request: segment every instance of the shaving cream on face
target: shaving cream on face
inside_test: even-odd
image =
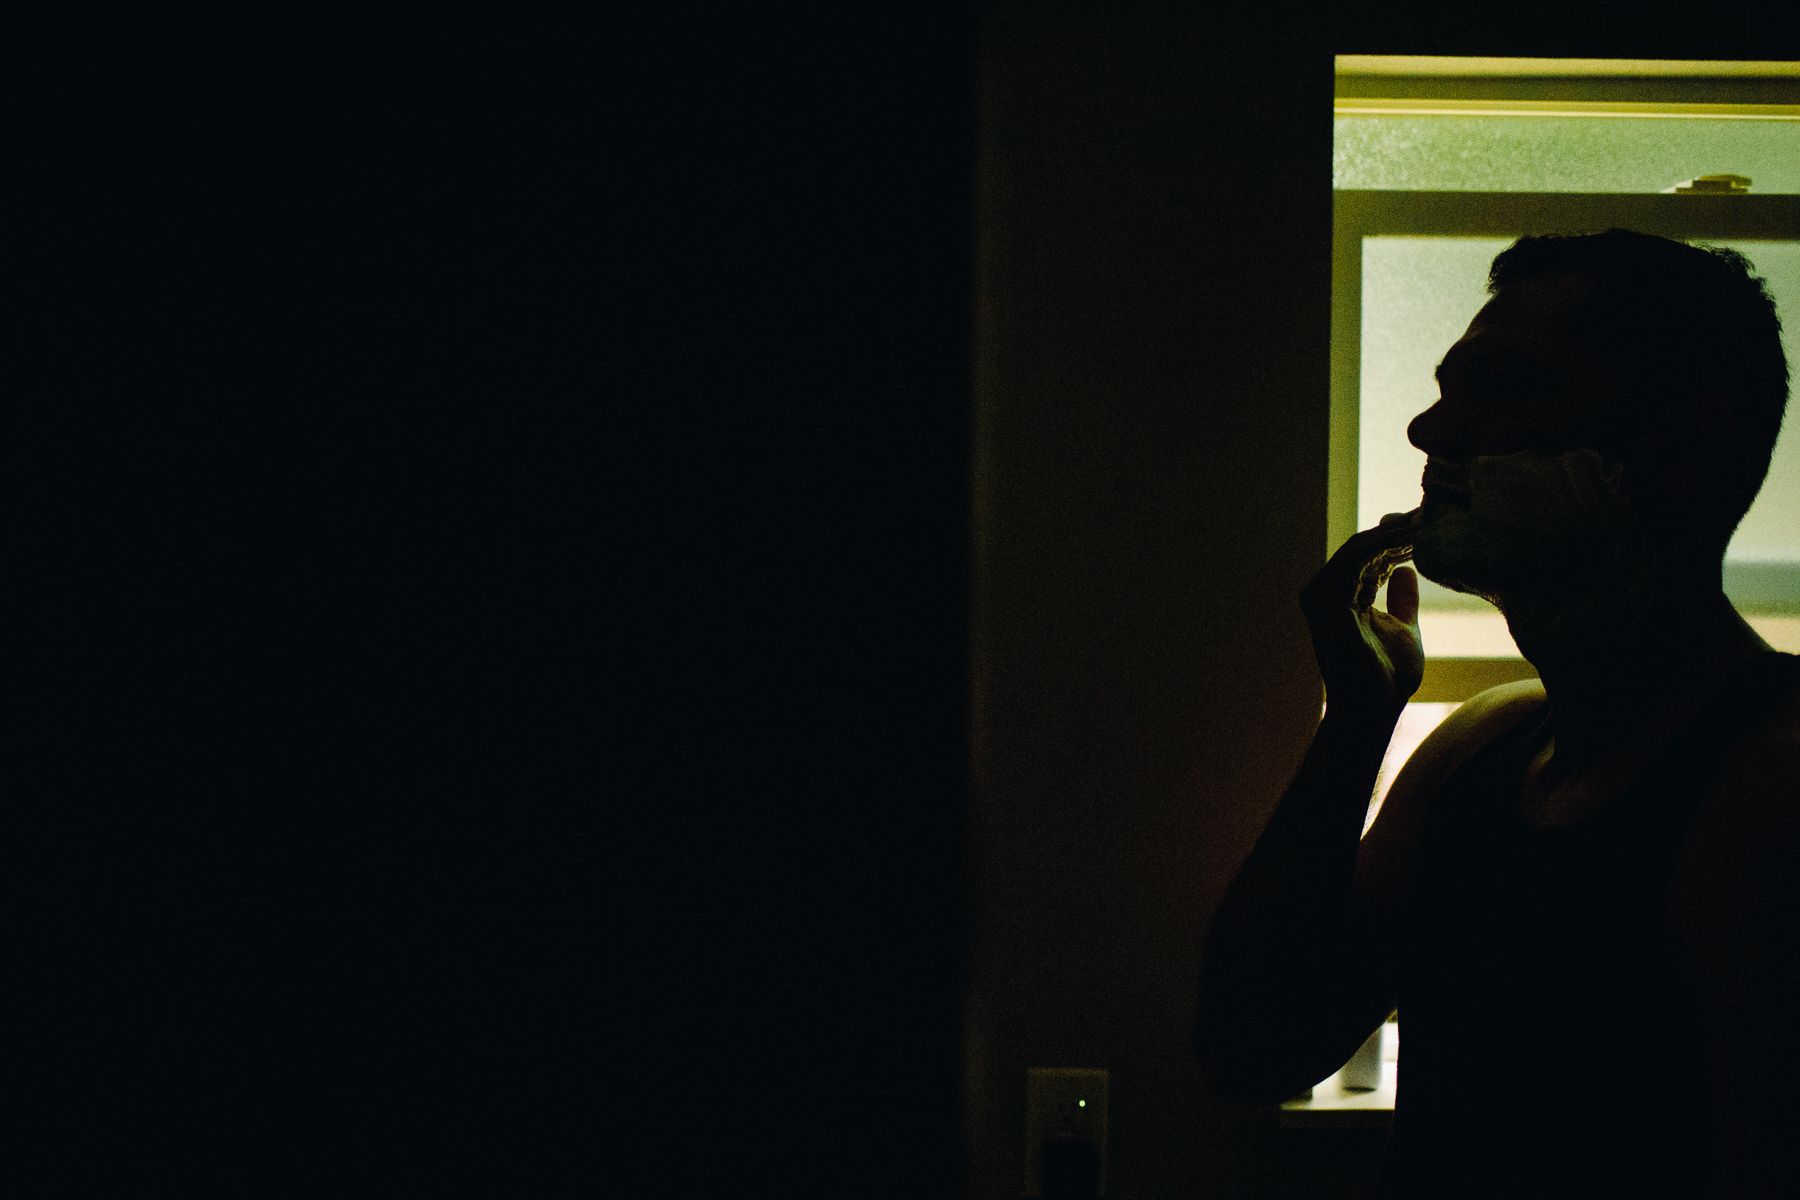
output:
[[[1623,467],[1586,448],[1551,456],[1528,452],[1472,459],[1467,468],[1468,508],[1444,507],[1417,523],[1412,558],[1423,576],[1448,588],[1489,598],[1505,613],[1515,638],[1522,646],[1568,635],[1591,637],[1630,628],[1649,601],[1656,554],[1625,494]]]

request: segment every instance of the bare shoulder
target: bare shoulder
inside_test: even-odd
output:
[[[1356,869],[1356,890],[1360,900],[1377,910],[1390,911],[1399,897],[1402,882],[1415,855],[1427,812],[1436,793],[1464,762],[1532,712],[1546,699],[1542,684],[1535,679],[1510,683],[1486,690],[1455,709],[1414,751],[1390,788],[1379,815],[1360,845]]]
[[[1733,749],[1723,765],[1725,775],[1740,774],[1760,777],[1774,770],[1790,783],[1796,782],[1791,768],[1800,763],[1800,685],[1796,685],[1781,695],[1759,721]]]
[[[1542,683],[1534,678],[1505,684],[1485,690],[1455,709],[1419,747],[1408,761],[1407,769],[1412,775],[1409,791],[1422,787],[1432,791],[1468,759],[1543,703],[1546,697]]]
[[[1387,836],[1402,835],[1420,820],[1432,796],[1464,762],[1538,707],[1546,699],[1542,683],[1534,679],[1513,682],[1485,690],[1458,707],[1418,746],[1394,781],[1378,819],[1369,836],[1374,838],[1384,822],[1388,824]]]
[[[1800,686],[1785,693],[1729,751],[1684,840],[1676,873],[1674,899],[1701,915],[1715,907],[1695,894],[1781,886],[1793,891],[1794,862],[1800,861]]]
[[[1741,770],[1757,771],[1762,764],[1772,762],[1790,766],[1800,749],[1800,684],[1796,684],[1778,697],[1759,721],[1734,748],[1725,765],[1726,771]]]
[[[1682,957],[1696,987],[1708,1056],[1709,1100],[1715,1114],[1715,1154],[1719,1178],[1733,1181],[1717,1195],[1754,1196],[1787,1194],[1797,1165],[1792,1132],[1800,1107],[1790,1081],[1800,1068],[1800,1024],[1792,1019],[1792,991],[1800,975],[1800,874],[1793,865],[1800,856],[1800,691],[1781,698],[1729,753],[1685,837],[1671,882],[1670,912]]]

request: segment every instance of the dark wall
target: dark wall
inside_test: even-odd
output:
[[[974,43],[972,18],[943,6],[866,20],[773,8],[534,16],[454,4],[416,13],[79,16],[30,30],[11,277],[30,308],[15,340],[17,691],[28,703],[13,737],[21,871],[23,1054],[47,1177],[63,1189],[450,1194],[948,1194],[955,1189],[967,691],[969,339]]]
[[[620,785],[602,775],[601,602],[609,588],[598,481],[614,384],[601,347],[610,231],[594,30],[579,23],[506,21],[463,7],[417,21],[396,8],[354,20],[307,14],[114,13],[38,23],[25,38],[16,280],[29,309],[13,361],[19,450],[16,570],[22,585],[18,811],[24,824],[29,1065],[48,1189],[89,1192],[117,1179],[148,1190],[301,1191],[559,1174],[596,1147],[582,1027],[596,1022],[602,908],[595,883]]]
[[[1296,49],[1242,18],[996,6],[984,41],[977,378],[976,786],[972,830],[977,887],[969,1015],[972,1196],[1014,1196],[1022,1189],[1024,1071],[1033,1066],[1107,1067],[1112,1073],[1110,1194],[1244,1194],[1245,1166],[1269,1155],[1258,1115],[1215,1103],[1200,1088],[1187,1046],[1201,924],[1278,794],[1317,716],[1318,685],[1293,597],[1316,564],[1324,530],[1329,301],[1331,55]]]
[[[643,963],[617,991],[647,990],[647,1012],[608,1034],[647,1045],[654,1113],[631,1126],[653,1152],[643,1186],[667,1194],[943,1196],[955,1194],[963,925],[962,823],[967,789],[969,389],[975,57],[973,14],[930,4],[883,12],[747,8],[673,37],[677,74],[644,119],[654,169],[642,214],[655,233],[620,300],[631,330],[648,330],[648,369],[624,405],[635,446],[620,493],[635,519],[620,644],[636,690],[622,698],[621,755],[645,784],[627,801],[642,832],[620,846],[628,893],[619,914]]]

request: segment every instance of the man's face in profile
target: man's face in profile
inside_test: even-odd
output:
[[[1620,414],[1608,362],[1582,333],[1577,317],[1591,286],[1578,275],[1559,275],[1526,280],[1506,287],[1483,307],[1437,369],[1441,399],[1411,422],[1408,439],[1432,458],[1464,466],[1477,457],[1506,455],[1524,451],[1550,455],[1587,447],[1615,457]]]
[[[1530,279],[1505,288],[1483,308],[1437,370],[1442,398],[1412,422],[1408,438],[1430,456],[1424,478],[1424,503],[1415,518],[1414,562],[1425,577],[1450,588],[1501,600],[1554,594],[1566,602],[1627,584],[1615,577],[1622,571],[1634,581],[1642,574],[1641,535],[1624,499],[1620,454],[1621,406],[1605,356],[1582,334],[1578,312],[1590,286],[1577,275]],[[1521,604],[1502,603],[1512,616]]]

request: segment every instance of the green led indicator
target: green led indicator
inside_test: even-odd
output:
[[[1078,1100],[1078,1106],[1085,1107],[1086,1103],[1085,1100]]]

